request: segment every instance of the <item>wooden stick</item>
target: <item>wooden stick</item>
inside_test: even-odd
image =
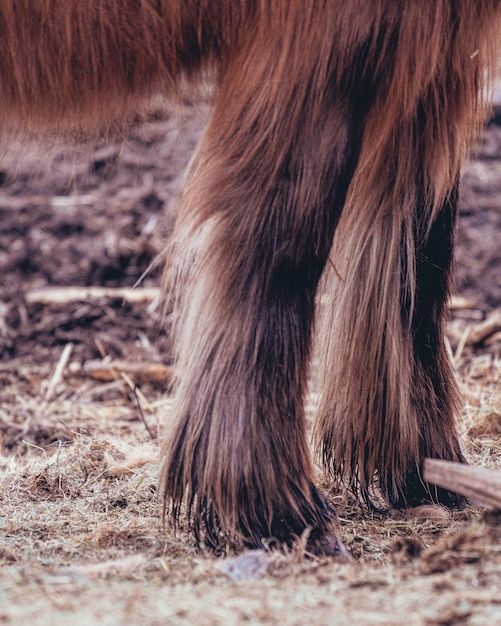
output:
[[[156,288],[113,288],[93,287],[49,287],[31,290],[26,293],[26,302],[30,304],[65,304],[71,302],[87,302],[91,300],[122,300],[132,303],[146,303],[152,301],[160,296],[160,289]]]
[[[483,321],[474,326],[468,336],[466,342],[467,345],[475,345],[481,343],[490,336],[499,331],[501,331],[501,309],[496,309]]]
[[[83,373],[94,379],[102,381],[111,381],[119,378],[121,374],[125,374],[131,377],[134,382],[139,383],[164,383],[173,377],[175,368],[158,363],[131,362],[122,360],[112,360],[108,361],[98,360],[86,361],[83,368]]]
[[[501,471],[435,459],[426,459],[424,465],[424,477],[425,481],[496,508],[501,510]]]
[[[475,301],[463,297],[459,295],[451,295],[449,302],[449,308],[452,310],[456,310],[471,309],[475,308]]]

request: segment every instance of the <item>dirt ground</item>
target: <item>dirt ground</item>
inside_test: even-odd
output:
[[[168,393],[170,354],[168,320],[164,331],[154,304],[160,268],[149,266],[163,247],[174,220],[172,202],[181,181],[183,168],[203,128],[203,112],[187,108],[179,122],[158,111],[150,121],[133,129],[125,142],[88,145],[56,145],[48,149],[14,147],[0,159],[0,558],[0,623],[53,624],[291,624],[477,625],[501,623],[501,514],[473,507],[454,515],[437,509],[431,519],[371,513],[344,495],[328,493],[342,520],[342,536],[355,560],[348,564],[301,558],[301,550],[264,558],[256,553],[237,561],[217,559],[196,547],[188,537],[164,531],[160,522],[161,508],[157,499],[158,427],[168,428],[172,402]],[[476,464],[501,469],[501,252],[501,113],[499,109],[486,133],[483,148],[464,173],[457,259],[457,290],[447,334],[466,405],[458,420],[467,456]],[[75,291],[71,287],[104,288]],[[129,289],[142,278],[138,290]]]

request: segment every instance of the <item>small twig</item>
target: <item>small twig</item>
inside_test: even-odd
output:
[[[137,405],[140,418],[148,433],[151,439],[154,440],[155,436],[149,427],[144,416],[141,405],[140,398],[144,403],[148,405],[149,409],[152,410],[152,408],[144,395],[137,386],[130,378],[128,375],[122,372],[121,376],[133,393],[136,400]]]
[[[472,328],[472,324],[468,324],[462,333],[455,351],[453,359],[454,363],[457,364],[462,355]]]
[[[496,332],[501,331],[501,309],[496,309],[483,321],[475,325],[469,334],[466,341],[466,345],[476,345],[481,343]]]
[[[136,400],[136,403],[140,418],[151,439],[155,441],[156,437],[149,427],[149,426],[145,418],[139,398],[137,386],[135,386],[133,390],[134,396]]]
[[[42,404],[42,410],[51,399],[54,393],[56,387],[59,383],[62,377],[63,371],[66,366],[72,351],[73,347],[73,343],[67,343],[64,348],[49,385]]]
[[[94,337],[94,342],[99,353],[103,361],[104,360],[108,358],[108,356],[105,347],[103,343],[99,338],[100,337]]]
[[[57,446],[57,450],[55,462],[56,465],[59,465],[59,460],[60,454],[63,448],[65,448],[68,444],[70,445],[73,443],[69,441],[63,441],[59,439],[53,444]]]
[[[29,447],[31,447],[39,450],[43,452],[46,458],[48,457],[47,453],[45,449],[41,447],[26,440],[22,439],[21,442]]]

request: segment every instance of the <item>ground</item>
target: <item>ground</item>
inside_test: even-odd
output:
[[[262,561],[258,554],[241,561],[217,559],[195,547],[189,537],[163,529],[157,491],[159,424],[168,429],[171,406],[168,390],[170,355],[168,320],[163,327],[154,304],[160,271],[150,264],[163,247],[173,224],[172,200],[181,182],[182,170],[201,131],[204,112],[187,107],[180,122],[158,110],[147,123],[137,126],[122,143],[99,142],[98,146],[57,144],[48,148],[15,146],[0,159],[0,505],[0,622],[8,624],[237,624],[501,624],[501,563],[499,514],[475,507],[453,514],[437,509],[430,520],[370,512],[344,495],[328,493],[341,518],[343,539],[355,559],[350,563],[303,558],[300,549]],[[464,446],[471,462],[501,469],[501,337],[495,311],[501,302],[501,115],[488,128],[481,153],[471,162],[463,177],[456,289],[447,333],[466,404],[458,420]],[[72,286],[106,288],[83,293],[70,290]]]

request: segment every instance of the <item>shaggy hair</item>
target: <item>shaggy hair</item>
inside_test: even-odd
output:
[[[175,337],[179,377],[174,421],[166,427],[161,484],[167,517],[175,526],[184,514],[198,539],[216,549],[234,541],[257,547],[270,538],[289,543],[308,529],[311,551],[342,555],[335,516],[316,487],[303,406],[316,309],[322,397],[315,432],[316,448],[327,470],[370,501],[382,499],[398,508],[436,501],[453,507],[462,504],[456,495],[429,487],[420,476],[425,456],[463,461],[454,423],[458,395],[442,338],[449,284],[460,165],[484,118],[484,98],[494,69],[501,16],[501,0],[315,0],[92,0],[2,0],[0,7],[0,123],[3,134],[114,129],[142,111],[151,96],[181,97],[187,85],[209,80],[214,84],[212,118],[191,163],[179,201],[179,220],[169,248],[166,282],[175,306]]]

